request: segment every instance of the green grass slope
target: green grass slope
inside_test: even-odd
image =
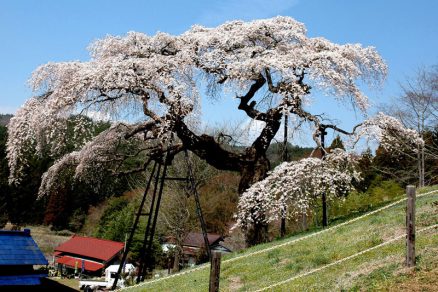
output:
[[[438,229],[431,229],[425,232],[417,233],[417,269],[404,269],[405,243],[404,239],[399,240],[337,264],[325,267],[329,264],[388,241],[393,238],[405,234],[405,201],[350,223],[326,230],[315,235],[303,234],[250,248],[238,254],[232,254],[224,257],[222,261],[220,283],[220,291],[255,291],[319,268],[323,269],[272,288],[266,291],[366,291],[370,290],[427,291],[437,287],[438,261]],[[189,273],[156,281],[146,282],[138,286],[124,290],[127,291],[208,291],[209,270],[208,266]],[[416,230],[438,223],[438,192],[417,199]],[[422,193],[438,189],[435,187],[422,189]],[[292,240],[292,244],[283,244]],[[250,256],[241,257],[250,253]],[[239,259],[230,260],[239,256]],[[297,239],[303,237],[302,241]]]

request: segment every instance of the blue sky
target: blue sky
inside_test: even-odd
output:
[[[376,47],[389,66],[389,73],[387,81],[381,91],[366,91],[375,105],[401,93],[397,82],[403,82],[407,76],[413,76],[417,67],[438,64],[438,1],[432,0],[371,0],[363,1],[341,0],[257,0],[187,1],[91,0],[62,1],[58,0],[0,0],[0,113],[13,113],[31,94],[26,83],[31,73],[37,66],[52,61],[87,60],[88,56],[87,47],[89,43],[108,34],[122,35],[129,31],[140,31],[151,35],[159,31],[175,34],[182,33],[195,23],[213,27],[228,20],[239,19],[248,20],[283,15],[290,16],[304,23],[307,27],[309,36],[322,36],[336,43],[360,43]],[[315,112],[325,112],[340,121],[341,125],[349,126],[363,117],[324,99],[324,102],[315,102]],[[229,108],[233,101],[226,101],[217,111],[217,105],[205,107],[207,120],[220,123],[224,115],[237,110]]]

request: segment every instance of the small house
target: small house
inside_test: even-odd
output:
[[[189,232],[185,238],[182,245],[183,253],[183,258],[181,259],[183,266],[192,266],[196,264],[198,260],[202,253],[205,253],[205,244],[203,234],[195,232]],[[208,232],[207,236],[211,252],[212,251],[216,251],[224,253],[229,253],[232,251],[226,247],[222,245],[224,239],[221,235],[209,233]],[[175,246],[173,238],[169,238],[166,243],[162,247],[165,252]]]
[[[85,273],[93,275],[101,275],[104,269],[118,260],[124,249],[124,243],[90,237],[86,237],[74,235],[67,241],[55,248],[55,261],[58,265],[58,268],[68,269],[66,270]]]
[[[47,266],[48,262],[39,248],[31,236],[29,229],[24,229],[24,231],[12,231],[0,230],[0,286],[32,286],[41,285],[41,280],[47,276],[47,272],[36,270],[34,266]]]

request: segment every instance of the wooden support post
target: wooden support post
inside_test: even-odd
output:
[[[306,211],[302,213],[302,231],[306,231],[308,229],[307,224],[307,215]]]
[[[327,199],[326,192],[323,192],[322,195],[322,226],[327,228],[328,224],[327,203]],[[325,158],[326,153],[325,150],[325,135],[327,135],[326,127],[320,127],[320,132],[321,152],[321,159],[324,160]]]
[[[327,205],[327,199],[326,194],[324,191],[322,194],[322,225],[323,227],[327,227],[328,225]]]
[[[218,292],[219,290],[219,281],[220,273],[221,257],[221,253],[219,252],[212,252],[211,263],[210,275],[209,292]]]
[[[406,187],[407,197],[406,221],[406,266],[411,267],[415,266],[415,207],[416,191],[415,186],[410,185]]]
[[[287,163],[288,159],[288,113],[286,110],[284,117],[284,136],[282,154],[282,161]],[[282,215],[280,227],[280,237],[284,237],[286,233],[286,219],[285,217],[286,209],[285,205],[282,209]]]

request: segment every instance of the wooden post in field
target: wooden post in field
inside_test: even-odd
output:
[[[407,197],[406,221],[406,266],[411,267],[415,266],[415,207],[416,191],[415,186],[410,185],[406,187]]]
[[[307,224],[307,211],[304,211],[302,214],[302,231],[306,231],[308,229]]]
[[[209,292],[218,292],[219,290],[219,281],[220,273],[221,257],[221,253],[219,252],[213,252],[212,255],[211,260],[210,279],[209,288]]]

